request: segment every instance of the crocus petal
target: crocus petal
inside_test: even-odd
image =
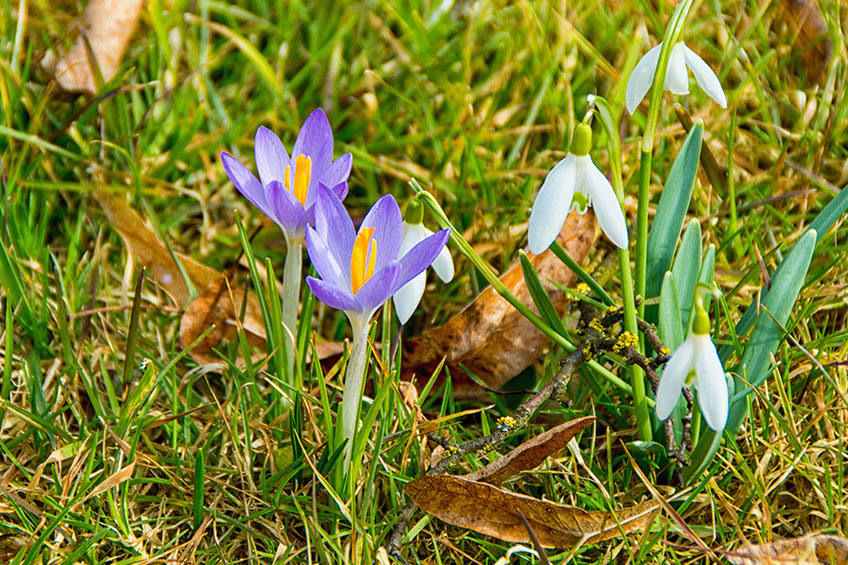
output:
[[[664,84],[664,89],[676,95],[685,95],[689,93],[688,73],[686,65],[686,59],[685,46],[682,42],[678,42],[672,49],[669,60],[667,72]]]
[[[291,158],[294,159],[301,154],[310,157],[313,171],[322,171],[330,165],[332,159],[333,141],[332,131],[327,118],[322,109],[318,108],[307,118],[300,130],[292,150]]]
[[[331,191],[340,199],[338,200],[344,200],[348,192],[348,181],[343,181],[331,187]]]
[[[406,284],[416,276],[430,266],[444,247],[450,235],[449,229],[444,229],[426,238],[413,247],[409,252],[405,254],[400,258],[401,272],[397,282],[397,288]]]
[[[286,232],[287,236],[295,236],[296,232],[303,229],[301,222],[305,211],[303,207],[291,191],[287,190],[279,180],[272,180],[266,187],[266,199],[270,208],[273,213],[272,217],[281,228]]]
[[[700,56],[684,45],[685,57],[686,64],[692,72],[697,82],[707,95],[711,97],[720,107],[727,108],[727,100],[718,78],[709,65],[702,60]]]
[[[528,232],[528,241],[530,251],[535,254],[541,253],[550,246],[559,234],[570,208],[575,188],[576,172],[576,159],[573,155],[569,154],[555,166],[548,174],[534,202],[529,221]]]
[[[285,183],[285,169],[291,165],[290,159],[281,141],[273,132],[261,125],[257,130],[255,138],[255,159],[260,179],[263,185],[267,185],[275,180]]]
[[[398,288],[398,278],[401,271],[401,267],[399,263],[395,261],[379,271],[375,272],[373,276],[366,281],[355,295],[356,299],[360,305],[360,309],[365,311],[376,309],[386,302]]]
[[[344,256],[339,257],[334,255],[327,241],[320,236],[312,226],[307,226],[305,235],[308,255],[313,265],[318,273],[327,283],[346,290],[351,288],[349,277],[347,270],[343,265],[345,260]],[[349,264],[349,257],[347,261]]]
[[[242,195],[269,217],[274,216],[267,202],[263,185],[260,182],[242,163],[225,152],[221,152],[221,160],[225,171],[232,182]]]
[[[409,319],[419,304],[424,292],[426,284],[426,273],[422,272],[398,290],[393,296],[393,300],[396,311],[401,324],[405,324]]]
[[[628,248],[628,233],[624,215],[618,200],[610,183],[606,176],[589,160],[586,166],[585,175],[585,190],[588,191],[593,208],[603,231],[612,242],[618,247],[624,249]]]
[[[656,409],[657,417],[661,420],[667,419],[675,407],[680,396],[682,388],[690,371],[693,367],[693,362],[695,351],[695,343],[691,335],[674,353],[664,369],[658,386],[656,398]]]
[[[319,184],[317,191],[314,214],[315,214],[315,228],[318,234],[328,246],[333,257],[341,264],[345,261],[350,261],[352,251],[356,233],[351,219],[338,197],[330,190]]]
[[[345,153],[333,162],[327,167],[319,180],[328,186],[332,187],[348,179],[352,166],[352,157],[351,153]],[[342,195],[340,199],[344,198]]]
[[[373,237],[376,244],[377,254],[374,266],[375,272],[380,270],[390,263],[397,260],[402,237],[402,215],[396,201],[392,195],[388,194],[380,198],[372,207],[366,215],[359,229],[375,227]]]
[[[314,277],[308,276],[306,282],[315,296],[323,303],[335,309],[349,311],[356,311],[361,310],[359,302],[349,293],[333,285]]]
[[[714,344],[708,335],[695,335],[694,338],[698,341],[696,357],[694,361],[697,378],[696,385],[700,410],[708,426],[715,431],[719,432],[723,430],[727,421],[729,405],[727,384],[723,367],[719,358]]]
[[[630,114],[632,115],[651,87],[655,76],[662,43],[648,51],[644,57],[639,61],[630,76],[626,89],[626,106]]]

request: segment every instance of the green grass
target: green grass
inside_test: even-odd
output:
[[[45,51],[67,43],[80,3],[24,2],[28,19],[18,28],[18,2],[0,0],[0,150],[6,181],[0,261],[0,360],[0,553],[15,563],[305,563],[374,562],[404,504],[403,485],[421,474],[431,448],[410,435],[416,414],[403,401],[395,373],[372,369],[370,379],[389,387],[377,405],[355,498],[340,490],[333,454],[326,449],[344,368],[306,365],[305,385],[288,415],[269,364],[236,364],[243,343],[227,345],[218,370],[198,367],[178,346],[179,308],[149,277],[136,293],[139,268],[91,195],[94,187],[124,193],[173,248],[220,270],[236,261],[242,248],[234,210],[250,232],[266,223],[253,245],[258,266],[268,258],[280,276],[284,250],[279,232],[233,189],[217,159],[223,149],[252,164],[252,139],[258,125],[268,126],[290,147],[302,121],[318,105],[328,113],[336,139],[335,151],[355,154],[348,208],[360,218],[379,195],[411,196],[407,181],[414,177],[438,198],[451,220],[491,265],[504,270],[524,244],[529,207],[546,171],[564,155],[572,126],[586,111],[586,94],[601,94],[621,108],[625,71],[659,36],[672,9],[666,3],[361,2],[269,2],[157,1],[145,12],[117,77],[103,89],[115,94],[98,102],[59,91],[39,65]],[[823,86],[807,85],[780,3],[695,2],[684,37],[720,74],[730,105],[722,112],[695,84],[689,97],[665,97],[654,158],[653,205],[685,135],[669,104],[676,99],[704,123],[705,141],[729,176],[728,187],[712,187],[700,172],[687,218],[700,218],[705,244],[715,243],[721,335],[726,337],[763,284],[755,248],[770,272],[848,178],[848,99],[843,95],[848,67],[836,3],[822,5],[837,48]],[[734,442],[727,442],[678,512],[707,545],[716,550],[823,530],[845,534],[848,349],[846,226],[842,217],[821,241],[787,328],[790,336],[775,353],[775,371],[750,399],[752,414]],[[650,497],[620,445],[635,438],[635,420],[625,398],[589,373],[574,389],[571,409],[551,405],[511,446],[567,417],[597,412],[600,420],[578,438],[585,467],[568,453],[507,484],[511,490],[596,510],[619,507]],[[447,525],[418,513],[412,518],[402,555],[411,563],[493,563],[514,545]],[[683,562],[703,555],[672,521],[661,518],[650,531],[576,549],[573,562]],[[485,284],[462,256],[455,256],[457,278],[428,295],[403,335],[413,336],[458,312]],[[626,122],[622,147],[629,222],[635,223],[641,113]],[[450,419],[442,427],[453,442],[484,435],[512,399],[505,397],[492,410]],[[348,325],[342,314],[316,304],[311,329],[325,340],[343,340]],[[453,400],[449,386],[420,403],[429,420],[480,407]],[[562,352],[552,351],[536,372],[551,375]],[[588,261],[596,267],[611,250],[602,240]],[[487,456],[467,457],[466,471],[484,466]],[[596,143],[594,159],[606,170],[606,152]],[[563,563],[570,551],[551,551],[551,562]],[[603,287],[620,300],[615,278]],[[540,562],[522,553],[511,562]]]

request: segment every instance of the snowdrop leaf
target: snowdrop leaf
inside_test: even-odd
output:
[[[833,198],[833,199],[817,216],[809,226],[807,231],[816,230],[816,246],[825,235],[836,220],[843,216],[848,208],[848,190],[844,189]],[[755,320],[756,308],[748,308],[748,309],[737,324],[736,329],[736,333],[741,336],[749,330]],[[773,274],[773,278],[777,277],[783,268],[784,263],[782,261]],[[726,359],[731,350],[722,348],[721,355],[722,359]],[[762,289],[761,294],[761,300],[764,301],[769,293],[768,289]]]
[[[647,274],[646,279],[647,283],[646,292],[647,297],[654,297],[659,292],[663,274],[669,269],[692,193],[699,160],[703,130],[703,123],[698,123],[692,128],[675,160],[665,184],[650,231],[648,239]]]
[[[681,321],[688,321],[694,298],[695,289],[701,269],[701,231],[699,222],[694,218],[686,228],[676,257],[672,268],[678,293],[678,301]]]
[[[773,277],[771,291],[762,301],[749,342],[742,359],[742,370],[747,373],[747,380],[754,388],[762,383],[770,372],[771,356],[777,348],[784,336],[783,326],[788,322],[790,314],[805,279],[812,257],[816,240],[816,231],[808,231],[796,244],[782,262],[787,266]],[[744,397],[752,391],[738,376],[735,385],[737,392],[731,411],[728,423],[728,429],[735,434],[745,415]]]
[[[667,271],[663,280],[660,297],[659,314],[659,335],[664,344],[674,351],[680,346],[684,339],[684,332],[681,319],[679,304],[678,293],[676,287],[674,274],[670,271]]]
[[[549,325],[562,335],[567,335],[565,328],[559,315],[531,262],[524,251],[519,251],[519,258],[525,282],[530,295],[541,316],[545,321]]]

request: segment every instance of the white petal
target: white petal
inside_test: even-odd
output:
[[[585,187],[588,191],[591,203],[603,231],[612,242],[618,247],[624,249],[628,248],[628,233],[623,211],[611,185],[607,178],[590,159],[586,166],[585,177]]]
[[[679,42],[673,47],[671,52],[666,76],[664,84],[664,89],[676,95],[684,95],[689,94],[688,72],[686,65],[686,48],[683,42]]]
[[[399,252],[398,259],[404,255],[418,243],[430,236],[434,233],[422,224],[410,225],[405,222],[403,224],[403,237]],[[446,245],[431,265],[442,281],[446,283],[452,280],[454,273],[454,268],[451,255]]]
[[[452,280],[454,273],[454,266],[447,244],[438,255],[431,266],[439,277],[445,284]]]
[[[708,335],[699,336],[694,335],[698,342],[695,361],[696,381],[696,386],[698,393],[698,401],[701,412],[708,426],[715,431],[720,432],[724,429],[728,415],[728,390],[723,367],[719,358],[714,344]]]
[[[545,251],[553,242],[559,234],[570,208],[575,187],[575,157],[569,154],[552,169],[547,176],[535,200],[530,216],[528,230],[528,241],[530,251],[535,254]]]
[[[403,232],[402,239],[398,254],[398,260],[402,257],[421,241],[432,234],[432,232],[421,224],[407,224],[404,220],[403,225]]]
[[[393,299],[396,311],[401,324],[405,324],[409,319],[419,304],[424,292],[426,284],[426,271],[419,274],[395,293]]]
[[[675,407],[679,398],[687,376],[693,367],[693,361],[695,350],[695,343],[691,335],[674,353],[668,362],[661,377],[657,390],[656,407],[657,417],[661,420],[667,419]]]
[[[632,114],[650,89],[655,76],[662,43],[648,51],[644,57],[639,61],[630,76],[626,89],[626,106],[630,114]]]
[[[718,78],[711,68],[695,53],[690,49],[684,45],[686,64],[692,71],[697,82],[707,95],[711,97],[717,104],[723,108],[727,108],[727,100]]]

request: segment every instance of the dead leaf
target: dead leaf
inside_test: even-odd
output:
[[[87,40],[103,79],[106,83],[113,78],[120,66],[123,54],[138,19],[143,4],[143,0],[90,0],[82,18],[81,31],[70,51],[63,55],[57,64],[54,73],[57,81],[64,90],[92,94],[98,91],[86,44]]]
[[[569,441],[594,420],[594,416],[586,416],[562,424],[535,437],[523,443],[505,455],[479,470],[462,477],[468,480],[488,483],[494,485],[498,485],[509,478],[523,471],[536,468],[547,458],[563,449]]]
[[[216,279],[193,301],[189,304],[180,322],[180,346],[184,349],[188,347],[214,324],[214,329],[190,351],[191,356],[202,365],[216,362],[217,358],[208,354],[222,343],[236,338],[238,330],[237,320],[241,314],[245,297],[247,302],[245,309],[244,321],[242,325],[249,344],[255,348],[264,348],[266,343],[262,312],[258,299],[254,293],[245,293],[244,286],[230,282],[226,274]]]
[[[107,478],[84,497],[79,503],[83,503],[122,483],[131,478],[133,473],[136,462],[132,461],[131,463],[111,475]]]
[[[165,245],[155,233],[127,203],[124,196],[95,189],[94,195],[104,210],[111,224],[120,234],[128,249],[152,274],[158,283],[174,300],[179,306],[188,306],[180,325],[180,339],[182,347],[187,347],[214,323],[216,328],[190,353],[195,360],[203,364],[216,361],[207,354],[223,341],[231,339],[236,335],[237,327],[236,321],[245,295],[244,286],[233,283],[227,284],[227,276],[180,253],[173,254],[179,259],[192,283],[197,287],[204,289],[198,297],[189,304],[190,292],[181,272]],[[255,293],[247,293],[247,303],[243,325],[249,344],[264,351],[266,338],[261,308]],[[234,300],[238,306],[234,308]]]
[[[819,7],[817,0],[782,0],[783,9],[781,12],[787,24],[795,35],[795,49],[800,52],[803,67],[808,79],[814,84],[821,84],[825,77],[828,66],[834,50],[834,44],[828,33],[828,27]]]
[[[760,545],[752,545],[724,554],[728,561],[736,565],[762,565],[766,564],[783,565],[815,565],[819,564],[838,565],[845,565],[848,561],[848,540],[838,536],[826,535],[812,535],[799,538],[782,540]]]
[[[466,528],[510,542],[529,543],[530,538],[518,512],[521,511],[544,547],[570,547],[577,543],[594,543],[643,529],[649,525],[660,510],[655,502],[646,502],[614,512],[589,511],[510,492],[488,484],[445,475],[421,477],[407,484],[404,491],[421,509],[447,523]]]
[[[489,387],[496,390],[537,360],[548,343],[548,338],[489,286],[482,292],[463,310],[440,327],[429,330],[420,337],[403,341],[403,367],[405,380],[412,380],[414,374],[420,375],[419,382],[425,383],[442,358],[446,358],[451,374],[454,397],[461,399],[486,399],[486,392],[467,375],[459,365],[465,366]],[[597,224],[594,214],[571,212],[557,240],[579,265],[593,247],[596,238]],[[567,294],[547,282],[552,280],[567,287],[574,284],[576,276],[548,249],[539,255],[527,254],[544,284],[558,312],[563,315],[568,305]],[[524,303],[536,310],[524,281],[520,264],[516,261],[499,279]]]
[[[167,291],[179,306],[186,306],[190,296],[189,290],[178,267],[165,245],[155,233],[127,203],[125,196],[96,189],[93,194],[100,204],[111,224],[120,234],[130,252],[135,255],[154,277],[160,286]],[[195,287],[206,288],[222,275],[219,272],[180,253],[175,253]]]

